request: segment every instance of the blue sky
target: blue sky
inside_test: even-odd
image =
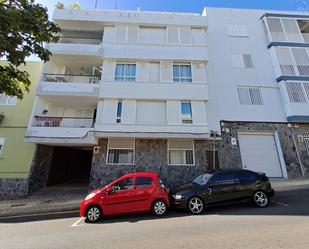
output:
[[[204,6],[209,7],[245,8],[267,9],[278,10],[289,10],[296,11],[303,7],[305,7],[308,11],[309,7],[309,0],[97,0],[97,7],[107,9],[114,9],[117,1],[117,9],[136,10],[138,1],[142,11],[143,10],[160,11],[185,12],[190,12],[201,13]],[[61,0],[65,5],[69,5],[75,2],[79,3],[82,8],[94,8],[96,0]],[[52,11],[55,5],[60,0],[35,0],[38,2],[49,8],[49,14],[52,14]]]

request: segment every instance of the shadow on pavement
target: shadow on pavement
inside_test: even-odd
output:
[[[270,205],[266,208],[259,208],[247,203],[228,205],[213,207],[208,207],[202,216],[213,215],[230,216],[235,215],[242,216],[240,215],[268,216],[266,215],[275,216],[309,216],[309,188],[298,188],[291,190],[283,190],[276,192],[275,197],[271,199]],[[190,214],[183,210],[176,210],[172,208],[165,217],[157,217],[149,213],[139,214],[131,214],[106,217],[100,222],[93,225],[126,222],[135,223],[141,221],[148,220],[167,219],[179,217],[188,217]],[[73,213],[53,214],[26,217],[12,218],[0,218],[0,223],[15,223],[50,220],[57,219],[73,218],[74,217],[79,218],[79,212],[71,212]]]

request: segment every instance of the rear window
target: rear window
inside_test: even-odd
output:
[[[234,176],[232,172],[223,172],[225,173],[221,172],[223,173],[218,173],[212,178],[213,182],[218,183],[232,181],[234,180]]]
[[[149,186],[151,186],[153,182],[153,179],[150,177],[136,177],[136,187],[139,188],[143,188]]]

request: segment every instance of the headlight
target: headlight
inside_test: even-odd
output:
[[[178,194],[174,194],[173,197],[174,199],[178,200],[182,199],[182,195]]]
[[[90,194],[86,196],[85,200],[88,200],[92,198],[97,194],[95,193],[90,193]]]

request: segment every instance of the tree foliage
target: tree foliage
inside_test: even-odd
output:
[[[60,28],[54,23],[48,20],[47,9],[40,4],[36,4],[33,0],[0,0],[0,58],[5,58],[9,63],[8,65],[0,66],[0,91],[10,96],[16,96],[20,99],[23,99],[24,93],[29,91],[30,82],[28,73],[17,68],[24,63],[27,56],[36,55],[45,62],[48,61],[51,54],[48,50],[44,48],[44,44],[50,42],[56,42],[58,39],[58,33],[60,32]]]

